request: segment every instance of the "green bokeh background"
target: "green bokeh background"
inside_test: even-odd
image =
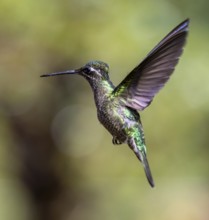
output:
[[[32,0],[1,0],[0,5],[0,203],[0,219],[9,220],[30,220],[34,219],[55,220],[74,220],[87,219],[92,220],[121,219],[198,220],[205,220],[209,219],[209,100],[209,42],[209,1],[203,0],[196,1],[180,0],[139,1],[133,0],[128,1],[122,0],[111,1],[93,0],[36,1]],[[151,106],[141,114],[144,127],[149,159],[156,185],[152,190],[147,182],[141,165],[126,145],[116,147],[112,145],[110,134],[98,123],[91,89],[85,80],[77,76],[68,76],[49,78],[39,78],[41,74],[70,69],[77,68],[92,60],[102,60],[110,65],[110,76],[114,84],[118,84],[168,32],[187,17],[191,18],[190,31],[185,51],[170,81],[154,100]]]

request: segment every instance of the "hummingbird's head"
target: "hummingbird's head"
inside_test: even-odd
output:
[[[81,76],[82,74],[85,78],[89,78],[93,80],[99,79],[100,80],[109,80],[109,76],[108,74],[109,70],[109,66],[105,63],[101,61],[92,61],[88,63],[82,68],[81,69]]]
[[[58,75],[74,74],[78,74],[83,76],[88,80],[92,81],[99,80],[109,80],[109,76],[108,74],[109,70],[109,66],[105,63],[101,61],[91,61],[84,66],[78,69],[74,70],[69,70],[61,72],[59,72],[48,74],[41,75],[41,77],[55,76]]]

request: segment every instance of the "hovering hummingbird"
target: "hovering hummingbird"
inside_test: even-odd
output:
[[[100,122],[112,135],[112,143],[116,145],[127,143],[141,162],[144,168],[147,179],[151,186],[154,187],[154,183],[147,158],[145,139],[142,125],[138,111],[141,111],[148,107],[159,90],[163,87],[170,77],[182,53],[188,32],[189,18],[181,23],[175,28],[161,41],[157,45],[145,58],[145,59],[126,76],[118,86],[114,86],[109,77],[109,67],[106,63],[99,61],[91,61],[79,69],[42,75],[41,77],[45,77],[68,74],[77,74],[82,76],[89,82],[94,94],[94,98],[97,109],[97,115]]]

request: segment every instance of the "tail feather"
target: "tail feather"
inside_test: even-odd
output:
[[[153,186],[154,188],[154,182],[151,172],[147,158],[145,154],[143,154],[142,158],[142,162],[146,176],[148,181],[152,188]]]
[[[137,145],[134,139],[135,138],[130,138],[132,139],[129,139],[128,143],[129,147],[133,150],[138,159],[140,160],[143,165],[146,176],[149,183],[151,187],[154,187],[154,182],[151,172],[147,158],[146,153],[146,148],[145,146],[141,147],[142,148],[137,147]]]
[[[136,155],[142,163],[144,168],[145,173],[148,181],[151,187],[154,187],[155,186],[153,178],[151,172],[148,161],[146,155],[146,153],[141,151],[137,151],[139,152],[135,152]]]

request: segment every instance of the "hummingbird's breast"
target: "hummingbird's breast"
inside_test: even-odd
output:
[[[98,118],[99,120],[107,130],[111,133],[113,137],[116,137],[121,143],[126,142],[128,137],[131,130],[136,130],[140,126],[139,113],[135,111],[126,107],[127,106],[121,106],[121,105],[118,100],[111,98],[110,99],[104,100],[103,104],[100,109],[97,110]]]
[[[143,131],[142,126],[140,121],[140,117],[137,111],[121,104],[120,100],[113,95],[112,93],[115,87],[110,81],[105,81],[98,85],[94,84],[93,83],[92,87],[94,94],[95,103],[97,108],[97,115],[100,122],[111,134],[112,136],[116,138],[122,143],[126,142],[129,136],[130,137],[134,134],[138,135],[139,133],[143,134]]]

